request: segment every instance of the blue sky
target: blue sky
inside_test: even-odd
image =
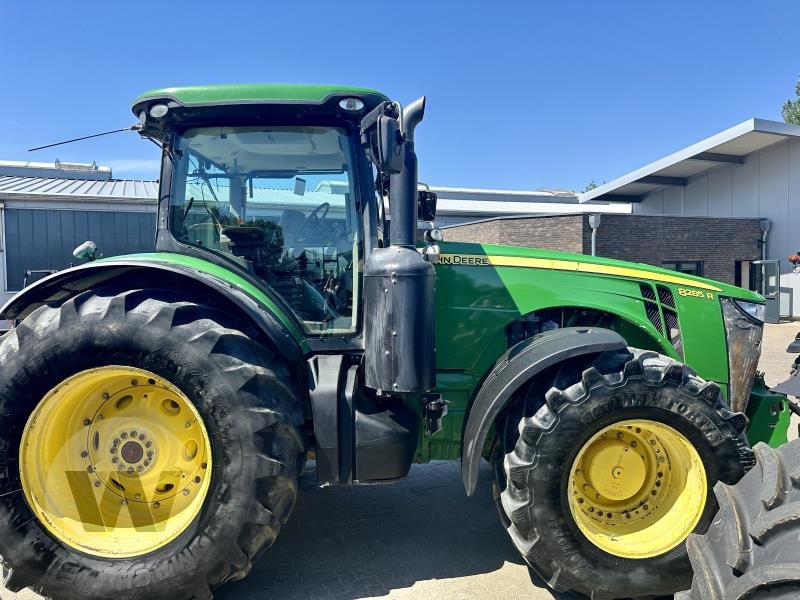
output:
[[[129,104],[140,91],[155,87],[206,83],[277,82],[341,83],[374,87],[405,103],[422,94],[428,95],[427,115],[417,137],[421,179],[434,185],[518,189],[549,187],[580,189],[590,181],[608,180],[752,116],[780,120],[780,105],[792,94],[800,69],[800,13],[795,2],[644,2],[640,1],[458,2],[230,2],[6,2],[2,10],[3,34],[0,38],[0,159],[97,162],[112,165],[116,177],[157,177],[158,150],[134,134],[120,134],[31,154],[26,148],[134,123]]]

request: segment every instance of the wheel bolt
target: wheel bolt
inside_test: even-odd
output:
[[[88,451],[85,450],[81,452],[81,457],[84,458],[88,457],[89,454]]]
[[[200,483],[201,482],[201,478],[200,476],[196,476],[194,479],[195,484],[196,483]]]
[[[153,502],[153,505],[152,505],[154,509],[159,509],[160,507],[160,503],[156,501],[157,502]]]
[[[142,472],[144,468],[142,465],[139,465],[137,468],[137,472]]]
[[[94,484],[95,487],[100,487],[101,483],[100,481],[95,481]]]
[[[91,420],[87,418],[83,420],[83,424],[84,426],[88,426],[91,425]]]
[[[183,493],[184,496],[188,496],[190,492],[188,489],[184,489],[182,493]]]
[[[144,441],[146,439],[146,435],[144,434],[140,434],[139,436],[139,440],[142,441]]]
[[[91,465],[90,464],[87,468],[87,472],[92,473],[94,472],[94,467]]]
[[[136,386],[138,385],[138,380],[134,379],[131,381],[131,385]]]
[[[125,467],[123,466],[125,465],[119,465],[118,467],[118,471],[123,471]]]
[[[112,443],[113,443],[113,446],[115,446],[119,445],[120,441],[120,439],[119,438],[115,438]]]
[[[153,451],[148,451],[147,453],[147,457],[148,459],[152,459],[154,455]]]
[[[127,432],[123,432],[120,437],[123,439],[127,439],[128,435],[128,433]]]
[[[145,466],[143,467],[148,467],[150,465],[150,461],[149,460],[145,460],[143,464]]]
[[[145,443],[145,447],[148,448],[152,447],[152,442],[149,441]]]
[[[108,400],[110,396],[107,392],[104,392],[101,396],[103,400]]]
[[[191,428],[192,424],[191,421],[187,421],[185,424],[185,426],[187,429]]]
[[[113,447],[109,450],[111,454],[116,454],[117,452],[117,448],[115,447]]]
[[[631,442],[631,447],[634,448],[636,448],[638,446],[638,442],[634,441]]]
[[[127,470],[128,475],[129,474],[133,474],[134,472],[134,471],[133,467],[129,467]]]
[[[141,499],[141,494],[137,493],[136,495],[135,493],[134,499],[138,501]]]
[[[134,430],[130,432],[130,436],[133,438],[136,438],[137,436],[137,432],[138,431]]]
[[[114,464],[118,463],[119,460],[118,457],[114,456],[111,460]]]
[[[649,441],[650,445],[654,446],[656,445],[656,441],[654,439],[650,439]]]

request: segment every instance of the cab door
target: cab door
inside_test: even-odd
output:
[[[766,301],[765,322],[770,323],[778,323],[780,311],[780,260],[756,260],[751,263],[751,275],[752,289],[758,292],[765,297]]]

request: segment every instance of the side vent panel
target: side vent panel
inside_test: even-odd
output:
[[[655,293],[652,287],[646,284],[640,284],[640,288],[644,303],[646,313],[648,318],[659,333],[664,334],[664,329],[661,314],[657,303]]]

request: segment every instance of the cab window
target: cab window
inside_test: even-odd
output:
[[[320,334],[347,334],[356,330],[361,239],[349,138],[343,129],[325,127],[216,127],[191,129],[183,134],[177,146],[177,161],[171,197],[171,231],[180,241],[224,255],[249,271],[280,294],[309,332]]]

